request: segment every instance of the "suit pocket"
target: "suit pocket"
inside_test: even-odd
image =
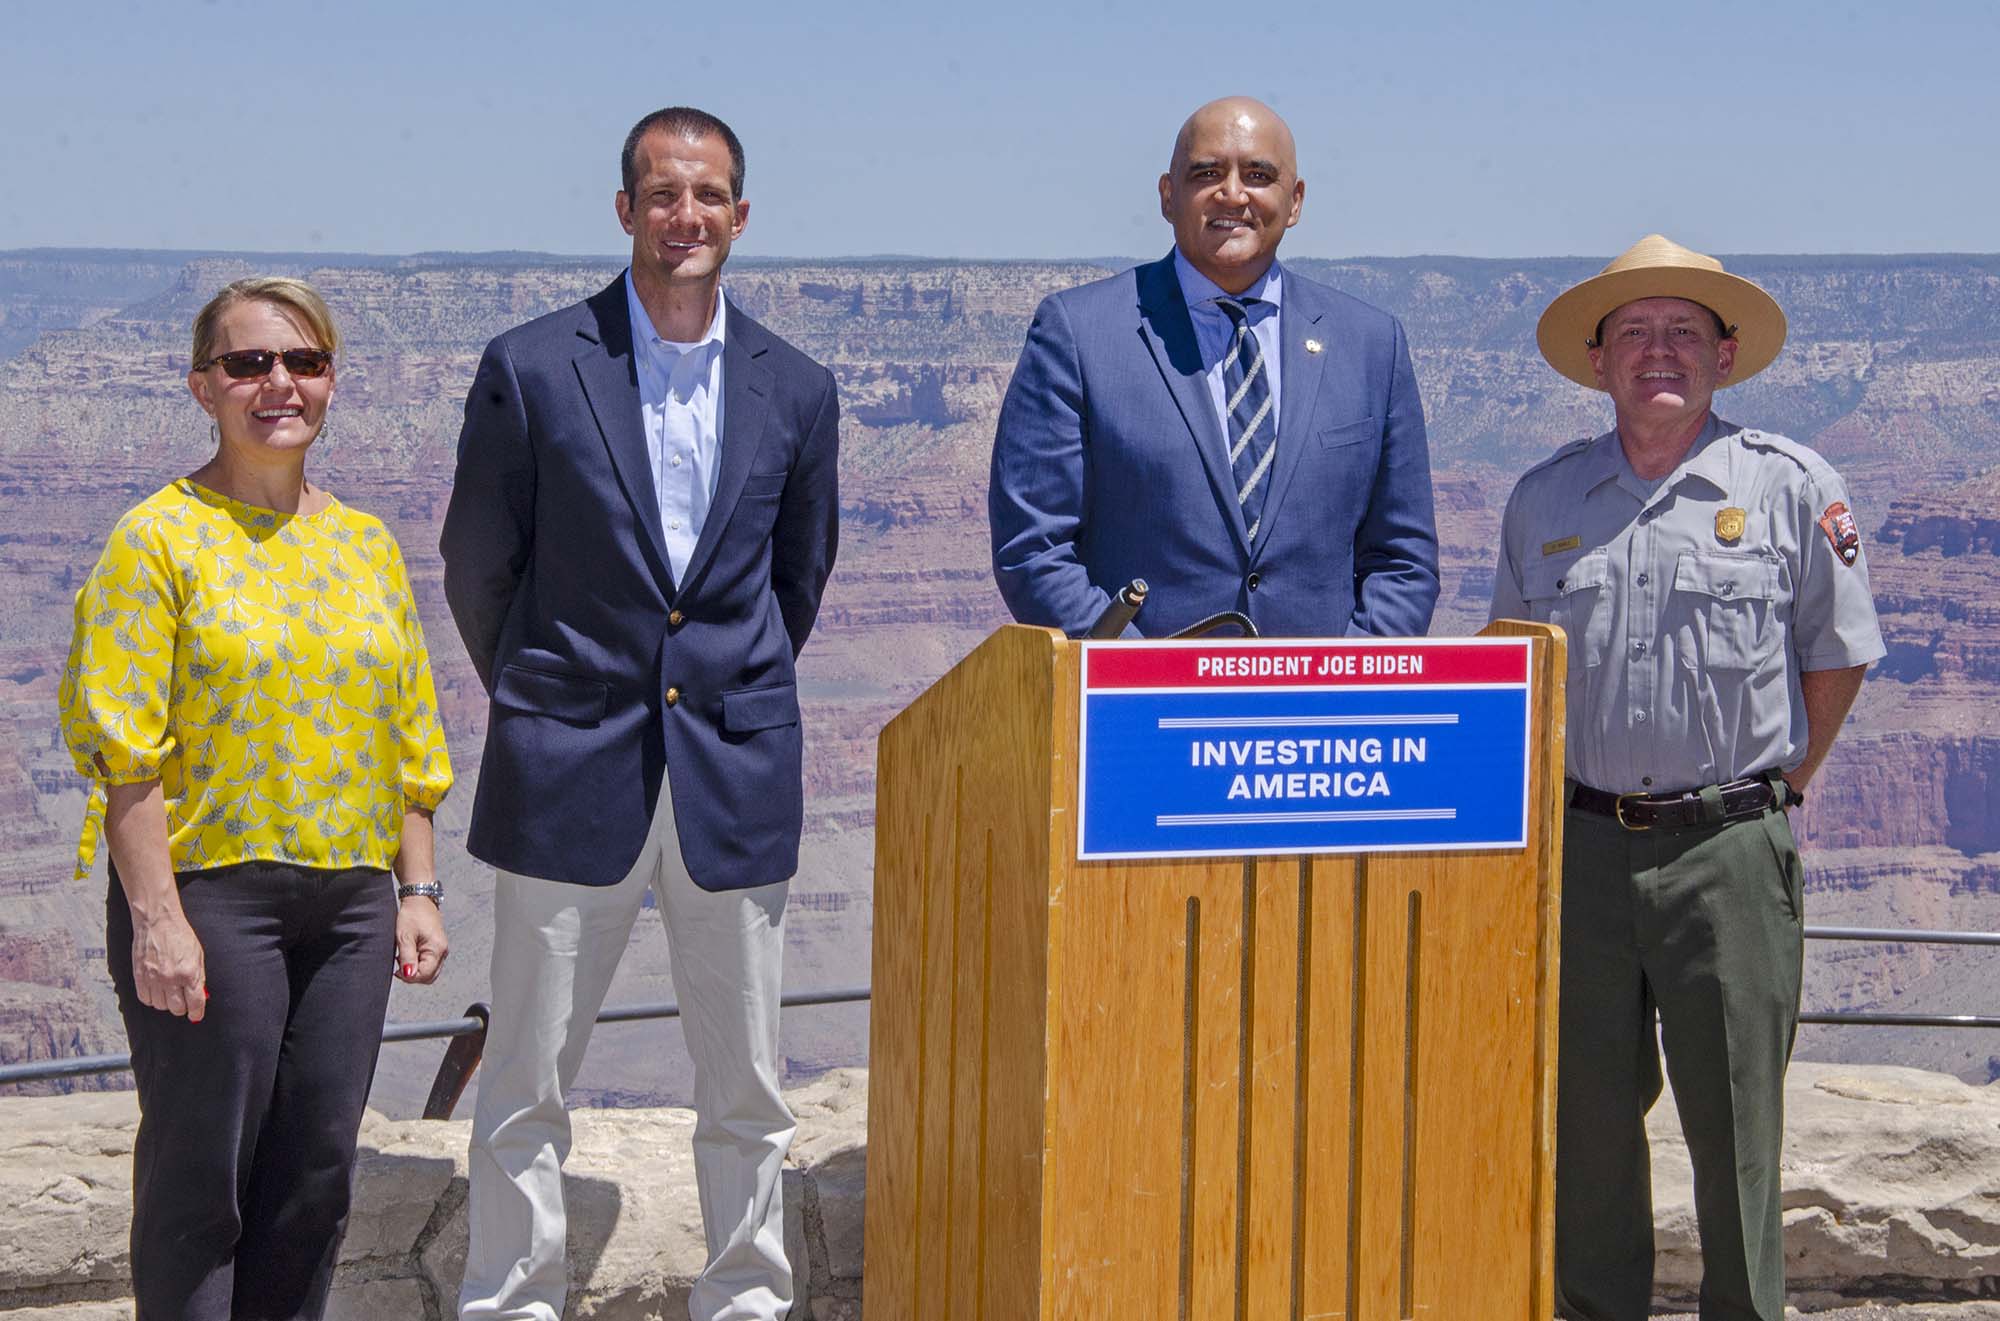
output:
[[[790,474],[785,471],[766,473],[752,472],[746,478],[741,495],[743,499],[773,498],[781,495]]]
[[[1321,429],[1318,436],[1321,446],[1331,449],[1363,443],[1378,436],[1381,430],[1381,420],[1373,415]],[[1281,418],[1280,431],[1282,436],[1283,423]]]
[[[726,691],[722,695],[722,727],[725,732],[743,734],[800,723],[800,718],[795,684],[787,683],[764,687]]]
[[[601,680],[507,664],[500,671],[492,696],[496,705],[581,725],[595,724],[602,720],[608,704],[609,685]]]

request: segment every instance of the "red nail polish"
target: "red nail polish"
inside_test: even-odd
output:
[[[414,971],[414,965],[407,963],[403,965],[403,974],[405,978],[413,977]]]

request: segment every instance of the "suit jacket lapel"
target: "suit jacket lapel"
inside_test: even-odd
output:
[[[1237,498],[1234,477],[1226,461],[1226,446],[1208,386],[1192,323],[1170,257],[1139,269],[1140,328],[1165,383],[1180,412],[1241,552],[1249,549],[1247,530]]]
[[[575,370],[612,461],[617,477],[646,535],[649,562],[666,595],[673,595],[673,576],[665,548],[656,489],[644,433],[628,307],[622,278],[587,302],[596,322],[579,327],[579,334],[587,343],[574,359]]]
[[[760,361],[767,349],[748,322],[730,306],[723,349],[723,410],[719,468],[714,493],[700,534],[690,556],[683,586],[691,591],[699,581],[718,544],[750,473],[769,413],[772,379],[768,368]]]
[[[1306,446],[1315,442],[1312,422],[1329,352],[1308,353],[1305,340],[1317,337],[1324,310],[1307,292],[1302,280],[1287,280],[1280,315],[1280,354],[1281,386],[1277,448],[1262,517],[1265,534],[1255,550],[1259,553],[1272,539],[1268,535],[1299,466]]]

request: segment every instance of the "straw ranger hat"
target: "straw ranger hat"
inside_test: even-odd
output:
[[[1589,356],[1599,324],[1610,312],[1629,302],[1654,296],[1693,300],[1714,312],[1738,342],[1734,366],[1726,384],[1740,384],[1768,366],[1779,355],[1786,337],[1787,321],[1777,302],[1757,284],[1726,272],[1719,261],[1656,234],[1643,238],[1593,276],[1559,295],[1541,316],[1536,334],[1540,351],[1551,366],[1566,378],[1593,389],[1598,387]]]

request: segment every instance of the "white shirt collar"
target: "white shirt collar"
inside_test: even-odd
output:
[[[634,344],[652,353],[670,352],[677,356],[686,354],[712,346],[718,350],[725,344],[726,312],[726,296],[718,289],[715,312],[708,327],[700,339],[691,343],[668,341],[659,337],[639,296],[629,266],[624,277]]]

